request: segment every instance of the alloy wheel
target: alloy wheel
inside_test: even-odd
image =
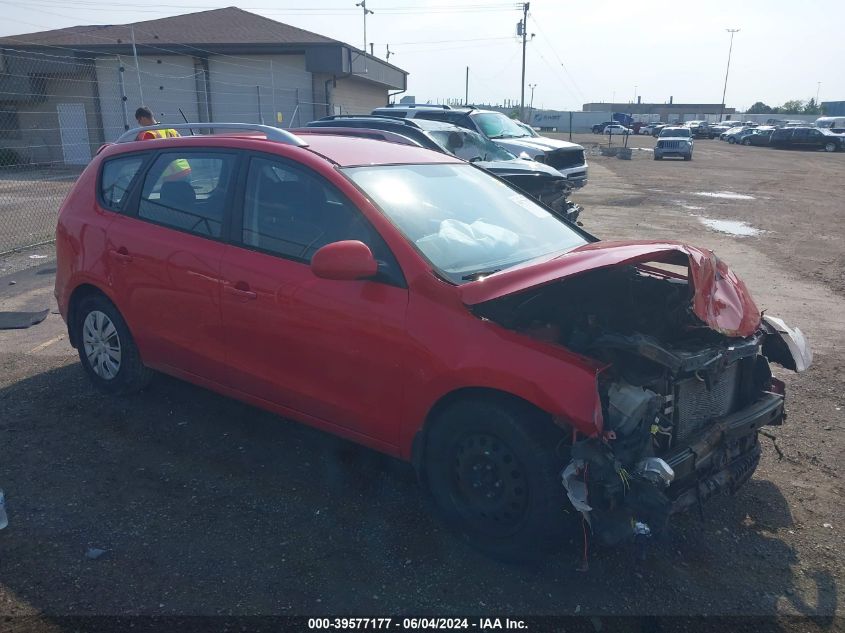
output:
[[[94,310],[88,313],[83,324],[83,348],[91,368],[96,375],[105,380],[113,380],[119,372],[121,363],[121,343],[116,327],[109,317],[103,312]]]

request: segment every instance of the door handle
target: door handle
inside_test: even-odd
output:
[[[112,258],[121,262],[128,263],[133,261],[132,257],[124,246],[119,249],[113,249],[109,250],[109,254]]]
[[[227,284],[223,287],[225,292],[242,300],[253,300],[257,298],[257,292],[249,290],[249,285],[244,282],[239,282],[233,285],[231,284]]]

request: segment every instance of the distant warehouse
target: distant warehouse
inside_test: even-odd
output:
[[[825,116],[845,116],[845,101],[829,101],[821,103],[822,110]]]
[[[714,104],[690,103],[674,103],[672,96],[667,103],[643,103],[639,101],[635,103],[587,103],[582,106],[582,112],[616,112],[634,115],[648,115],[656,120],[669,122],[693,120],[709,120],[722,115],[726,118],[731,118],[736,112],[735,108],[728,108],[719,103]]]
[[[128,127],[135,127],[134,110],[141,104],[149,105],[160,122],[182,122],[181,110],[190,122],[259,122],[286,127],[303,124],[314,118],[337,113],[365,113],[387,103],[389,92],[406,90],[406,71],[339,41],[232,7],[122,25],[90,25],[0,38],[0,146],[17,154],[23,164],[86,164],[101,143],[112,140]]]

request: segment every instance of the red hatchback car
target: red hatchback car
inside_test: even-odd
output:
[[[711,252],[672,242],[601,242],[494,176],[450,156],[400,144],[322,134],[295,136],[272,127],[214,124],[229,134],[137,141],[133,130],[102,150],[89,165],[62,206],[58,220],[56,298],[83,367],[97,387],[111,394],[143,389],[155,369],[413,462],[423,487],[446,522],[474,545],[506,559],[535,557],[560,540],[573,506],[605,542],[618,542],[639,532],[664,530],[670,516],[722,492],[734,492],[755,471],[760,455],[758,429],[784,420],[784,385],[770,373],[769,360],[800,372],[812,357],[802,333],[758,311],[744,284]]]

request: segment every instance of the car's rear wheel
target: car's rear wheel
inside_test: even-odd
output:
[[[73,322],[76,328],[75,337],[81,362],[87,374],[97,388],[105,393],[118,394],[126,394],[141,390],[148,384],[152,376],[152,372],[142,364],[138,349],[124,320],[115,306],[103,295],[93,295],[83,299],[76,310]]]
[[[691,155],[686,155],[683,157],[685,161],[691,161],[692,159],[692,155],[690,154]]]
[[[503,400],[474,399],[454,403],[434,420],[428,434],[423,467],[426,484],[438,511],[448,526],[474,547],[503,560],[522,561],[539,558],[561,541],[568,524],[565,508],[569,505],[559,476],[566,459],[556,448],[565,442],[567,435],[532,407]]]
[[[824,148],[826,152],[832,152],[836,151],[836,147],[835,143],[831,142],[829,142],[825,144]]]

